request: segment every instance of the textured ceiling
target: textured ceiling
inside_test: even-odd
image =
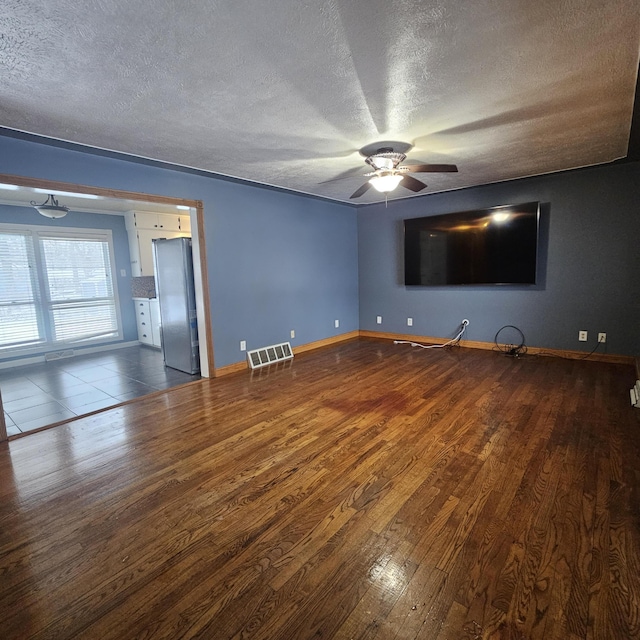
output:
[[[344,201],[365,181],[366,166],[357,150],[380,140],[403,141],[413,146],[408,159],[421,162],[458,164],[459,174],[421,174],[429,186],[422,194],[609,162],[626,156],[638,68],[640,33],[639,0],[445,0],[437,3],[417,0],[158,0],[146,3],[127,0],[3,0],[0,18],[0,126],[190,167]],[[358,202],[373,202],[385,198],[371,188]],[[391,197],[410,197],[414,194],[400,187]]]

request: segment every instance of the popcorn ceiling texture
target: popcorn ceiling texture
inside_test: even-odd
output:
[[[493,0],[425,2],[416,0],[331,0],[234,0],[158,0],[150,4],[125,0],[3,0],[0,23],[0,126],[165,161],[344,201],[363,181],[367,169],[357,149],[380,140],[398,140],[413,144],[410,161],[458,163],[459,174],[426,174],[427,193],[608,162],[626,155],[638,64],[640,5],[636,0]],[[379,201],[384,196],[370,189],[361,202]],[[392,197],[411,197],[411,192],[399,188]]]

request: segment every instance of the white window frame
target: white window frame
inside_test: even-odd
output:
[[[20,356],[45,353],[63,348],[69,348],[118,342],[123,340],[123,331],[113,239],[113,233],[111,229],[91,229],[37,225],[25,225],[6,223],[0,223],[0,231],[32,235],[33,241],[33,251],[36,263],[34,266],[38,273],[36,279],[38,286],[35,296],[39,324],[43,322],[47,327],[44,332],[43,340],[35,344],[16,347],[0,347],[0,360],[8,359]],[[45,266],[40,241],[41,237],[96,240],[106,242],[108,247],[115,307],[117,328],[115,335],[107,337],[102,336],[80,340],[67,340],[53,341],[52,336],[52,323],[50,319],[49,298],[46,274],[44,270]]]

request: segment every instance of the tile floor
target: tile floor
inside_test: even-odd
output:
[[[51,362],[0,370],[0,386],[8,435],[16,435],[63,420],[104,408],[159,390],[168,388],[199,379],[199,375],[191,375],[164,366],[161,351],[141,346],[81,356]]]

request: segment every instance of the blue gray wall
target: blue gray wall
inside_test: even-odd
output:
[[[491,343],[498,328],[511,323],[521,328],[530,346],[560,349],[591,349],[598,331],[608,333],[607,353],[634,355],[640,354],[640,268],[637,245],[640,234],[640,163],[583,170],[433,195],[358,208],[342,205],[252,185],[12,138],[0,136],[0,173],[203,200],[216,368],[244,360],[238,342],[246,339],[249,349],[289,339],[289,330],[297,331],[293,344],[304,344],[359,329],[451,338],[463,317],[469,318],[468,339]],[[504,287],[408,288],[402,284],[402,219],[532,200],[540,200],[544,206],[541,285],[531,288]],[[589,330],[589,344],[577,342],[578,330]],[[406,327],[406,317],[414,317],[414,327]],[[383,325],[376,325],[375,315],[383,315]],[[334,319],[340,319],[340,329],[334,329]]]
[[[297,331],[291,345],[305,344],[358,329],[357,232],[356,211],[351,207],[233,181],[42,144],[29,140],[0,136],[0,173],[198,200],[203,200],[215,361],[216,368],[244,360],[239,348],[239,340],[246,340],[249,349],[289,340],[290,329]],[[334,319],[340,319],[340,329],[334,329]]]
[[[209,265],[216,366],[239,361],[239,340],[247,340],[248,349],[289,341],[295,346],[358,330],[357,237],[356,213],[350,207],[320,201],[302,196],[220,181],[215,187],[215,197],[205,203],[207,250]],[[340,328],[334,328],[334,319],[340,320]],[[296,334],[294,339],[289,338],[292,328]]]
[[[470,320],[467,336],[470,340],[493,342],[496,332],[505,325],[515,325],[524,332],[528,346],[557,349],[590,350],[595,346],[598,332],[607,332],[607,345],[601,350],[614,354],[638,355],[640,350],[640,162],[588,169],[420,197],[393,203],[361,207],[358,212],[360,329],[445,338],[453,337],[463,317]],[[403,283],[403,219],[539,200],[543,205],[541,248],[541,284],[532,287],[405,287]],[[578,330],[589,331],[589,342],[578,342]],[[376,324],[376,315],[383,315],[383,325]],[[407,327],[407,317],[414,318],[414,327]]]
[[[70,211],[63,219],[53,220],[42,216],[30,207],[23,207],[0,204],[0,223],[19,224],[38,226],[99,229],[108,229],[112,231],[115,258],[116,282],[119,299],[124,341],[138,341],[135,311],[131,298],[131,268],[127,234],[123,216],[90,213],[86,212]],[[120,274],[124,268],[126,276]],[[40,201],[46,200],[45,194]],[[29,357],[35,354],[30,353]]]

